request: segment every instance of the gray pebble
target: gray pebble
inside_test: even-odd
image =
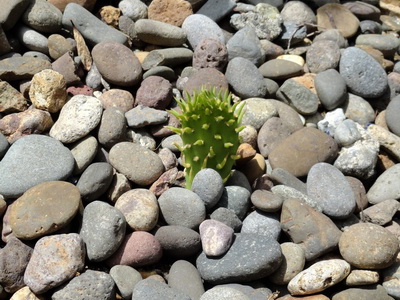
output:
[[[206,209],[210,209],[216,205],[220,199],[222,195],[224,187],[223,181],[219,173],[213,169],[207,168],[199,171],[195,176],[193,180],[191,188],[193,192],[195,192],[203,201],[206,207]]]
[[[282,33],[280,37],[280,41],[281,40],[283,45],[287,46],[291,46],[299,43],[302,42],[307,35],[307,26],[303,25],[300,23],[296,21],[283,21],[282,28]]]
[[[367,195],[369,203],[374,204],[390,199],[400,199],[400,185],[396,184],[400,178],[400,164],[395,164],[382,173],[375,181],[368,191]]]
[[[149,125],[154,125],[163,123],[168,120],[168,116],[167,112],[159,110],[142,105],[139,105],[125,113],[125,116],[129,127],[136,128],[140,128]]]
[[[383,201],[367,208],[363,210],[360,214],[363,220],[372,223],[379,225],[385,225],[392,221],[392,219],[397,212],[400,207],[400,203],[396,200],[392,199],[387,200]]]
[[[139,0],[123,0],[118,3],[118,6],[121,11],[123,15],[128,17],[134,21],[147,18],[147,14],[148,10],[146,4]]]
[[[125,236],[126,224],[125,218],[119,210],[104,202],[100,201],[93,201],[85,207],[82,220],[82,225],[79,233],[85,244],[88,258],[92,261],[103,261],[113,254],[121,244]]]
[[[213,220],[219,221],[223,223],[232,228],[235,232],[239,232],[241,228],[242,224],[242,222],[237,216],[233,210],[227,208],[221,207],[215,210],[214,210],[210,217]]]
[[[1,161],[0,168],[0,194],[7,198],[17,198],[30,188],[42,182],[56,180],[65,180],[71,175],[74,167],[74,159],[69,149],[65,147],[58,141],[50,137],[43,135],[38,135],[32,134],[18,139],[9,149]],[[28,156],[26,155],[27,151],[31,154]]]
[[[276,185],[271,188],[272,193],[273,193],[280,196],[286,201],[286,200],[291,198],[295,198],[305,203],[314,209],[318,211],[322,211],[322,208],[319,203],[310,197],[296,189],[295,188],[284,185]]]
[[[364,20],[359,23],[360,31],[360,32],[364,34],[381,34],[382,32],[382,25],[379,23],[375,21],[369,20]]]
[[[247,212],[249,206],[250,192],[244,188],[240,186],[226,186],[221,197],[220,201],[217,203],[216,207],[224,207],[233,210],[238,217],[238,218],[242,220]]]
[[[62,17],[62,13],[59,9],[49,2],[44,0],[37,0],[30,3],[30,5],[24,13],[22,17],[22,21],[27,25],[32,28],[40,32],[49,33],[53,33],[57,32],[61,29]]]
[[[290,21],[301,25],[304,24],[308,29],[308,31],[313,31],[314,27],[309,24],[315,24],[317,21],[316,16],[312,9],[306,4],[300,1],[289,1],[291,2],[286,2],[284,6],[281,11],[281,16],[284,21]]]
[[[382,52],[385,58],[392,59],[394,55],[398,50],[400,43],[399,39],[393,35],[389,34],[381,35],[383,34],[362,34],[358,35],[356,41],[355,40],[356,45],[367,45]]]
[[[37,51],[28,51],[24,53],[22,57],[30,57],[37,58],[45,60],[49,62],[51,62],[51,60],[49,56],[41,52]]]
[[[286,170],[281,168],[274,168],[270,176],[273,182],[278,185],[279,184],[287,186],[295,189],[306,195],[307,193],[307,188],[305,183]]]
[[[5,137],[1,132],[0,134],[0,161],[3,158],[7,151],[10,146],[10,145]]]
[[[346,118],[351,119],[356,122],[363,126],[367,125],[369,123],[374,122],[375,118],[375,112],[370,103],[361,97],[350,93],[348,93],[349,97],[341,107],[342,107],[345,114]]]
[[[277,212],[281,209],[283,202],[283,197],[277,194],[272,193],[271,191],[264,190],[258,189],[260,190],[256,190],[251,194],[251,198],[250,198],[252,203],[258,210],[266,212]]]
[[[195,13],[197,14],[201,14],[206,16],[213,20],[213,21],[218,22],[224,17],[230,13],[232,12],[236,5],[236,2],[233,0],[224,1],[216,0],[210,0],[212,1],[208,1]]]
[[[147,43],[155,45],[165,46],[169,47],[180,46],[185,43],[187,37],[185,31],[179,27],[170,24],[155,20],[145,19],[140,19],[135,22],[135,30],[137,35],[139,39]]]
[[[266,62],[259,67],[261,74],[265,77],[269,79],[277,80],[282,79],[287,79],[304,73],[303,67],[300,65],[294,62],[283,59],[271,59]]]
[[[158,76],[163,78],[171,82],[176,81],[177,77],[176,79],[177,76],[172,68],[165,66],[156,66],[152,68],[151,68],[144,73],[143,74],[143,79],[145,79],[151,76]]]
[[[36,51],[47,54],[48,52],[48,40],[45,36],[38,32],[26,26],[21,25],[17,28],[16,35],[22,44],[27,48],[33,51]]]
[[[262,98],[250,98],[243,101],[244,105],[243,109],[244,113],[242,118],[241,125],[250,125],[258,131],[264,124],[267,120],[277,115],[278,113],[277,109],[274,104],[267,100]]]
[[[281,227],[280,223],[279,218],[277,214],[264,212],[256,210],[247,215],[243,222],[241,233],[256,234],[266,236],[273,239],[278,240],[281,232]]]
[[[167,224],[172,225],[178,225],[185,226],[189,228],[193,229],[197,228],[204,219],[206,215],[205,204],[198,195],[191,191],[186,189],[177,187],[173,187],[168,190],[161,195],[158,200],[161,212]]]
[[[185,48],[179,48],[175,47],[173,48],[168,48],[152,50],[145,58],[142,63],[143,70],[148,70],[154,67],[159,66],[164,66],[173,67],[182,64],[186,63],[192,60],[193,55],[193,51],[189,49]]]
[[[398,117],[400,110],[400,96],[396,96],[395,98],[391,99],[386,109],[385,118],[387,125],[391,132],[392,132],[398,136],[400,136],[400,122]]]
[[[175,153],[181,152],[178,149],[175,144],[178,144],[179,146],[183,146],[183,142],[181,137],[177,134],[172,134],[174,135],[169,136],[162,140],[161,144],[162,148],[165,148],[170,150]]]
[[[323,32],[315,37],[314,42],[322,40],[330,40],[335,42],[339,47],[340,48],[347,48],[348,44],[348,42],[346,38],[344,38],[343,34],[337,29],[330,29],[323,31]]]
[[[128,141],[133,141],[131,142],[136,143],[146,148],[154,151],[156,148],[157,144],[155,140],[152,135],[147,132],[146,130],[142,129],[135,129],[135,131],[131,130],[133,129],[128,129],[127,133],[127,137]]]
[[[132,299],[139,300],[150,300],[148,299],[157,300],[192,300],[189,296],[178,290],[170,287],[165,283],[161,281],[148,278],[141,281],[136,284],[133,290]]]
[[[358,140],[360,140],[362,136],[358,130],[356,123],[352,120],[350,119],[346,119],[337,126],[335,130],[334,138],[337,143],[342,146],[349,146],[353,144]]]
[[[338,66],[340,58],[340,49],[337,43],[333,41],[329,40],[321,40],[313,42],[310,48],[307,52],[306,57],[307,64],[309,68],[311,73],[318,73],[330,69],[334,69]]]
[[[111,276],[107,273],[101,271],[87,270],[82,274],[74,278],[64,286],[53,294],[52,297],[53,300],[84,300],[88,299],[109,300],[115,299],[116,291],[115,284]]]
[[[82,173],[91,163],[95,157],[98,150],[98,143],[96,138],[92,136],[88,135],[83,138],[69,145],[69,148],[73,156],[75,161],[73,174],[78,175]]]
[[[115,145],[115,144],[124,140],[126,136],[126,121],[124,113],[120,108],[116,107],[110,107],[105,109],[102,115],[98,130],[98,137],[99,143],[108,148],[110,148]]]
[[[226,186],[239,186],[244,188],[250,192],[251,193],[252,192],[252,188],[245,174],[240,171],[236,170],[233,170],[231,175],[227,182],[226,181]]]
[[[15,0],[13,1],[6,1],[2,7],[1,13],[0,16],[0,22],[2,25],[3,30],[7,31],[13,28],[20,18],[31,2],[28,0]]]
[[[102,84],[101,81],[102,78],[100,73],[94,62],[93,62],[91,67],[87,74],[85,81],[87,85],[95,90],[96,90],[100,89]]]
[[[141,274],[135,269],[129,266],[125,265],[116,265],[111,268],[109,273],[114,281],[119,292],[123,299],[130,299],[132,296],[134,286],[140,281],[142,280]]]
[[[348,90],[352,93],[365,98],[376,98],[381,96],[388,90],[388,82],[386,72],[377,61],[364,51],[356,47],[349,47],[343,51],[339,66],[340,75],[345,79]]]
[[[266,158],[267,158],[269,154],[275,147],[279,143],[291,134],[290,128],[280,118],[276,117],[272,117],[266,121],[260,129],[258,133],[257,140],[257,144],[260,154]]]
[[[228,286],[224,286],[218,285],[208,290],[201,296],[200,300],[210,300],[217,299],[221,300],[236,299],[244,300],[248,300],[252,299],[248,297],[244,293],[238,290]]]
[[[348,96],[347,91],[346,84],[344,80],[340,75],[335,69],[328,69],[317,74],[314,82],[316,91],[319,98],[322,104],[327,110],[331,110],[336,108],[344,103]]]

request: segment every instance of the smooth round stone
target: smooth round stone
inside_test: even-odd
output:
[[[110,164],[120,173],[126,176],[128,179],[137,184],[143,186],[151,184],[161,175],[164,170],[164,167],[161,160],[156,153],[136,143],[125,142],[121,142],[112,147],[109,153]]]
[[[133,189],[126,192],[119,197],[115,204],[115,208],[122,212],[128,224],[133,230],[140,231],[149,231],[153,229],[157,223],[159,214],[159,210],[157,200],[153,193],[146,189]]]
[[[240,220],[244,220],[243,219],[248,210],[249,204],[250,192],[246,188],[239,186],[232,185],[225,187],[222,195],[220,200],[217,204],[217,207],[222,207],[227,208],[233,210]]]
[[[130,110],[134,107],[134,98],[130,92],[128,91],[123,90],[119,89],[110,89],[112,90],[105,91],[99,98],[101,101],[104,109],[106,109],[110,107],[116,107],[120,109],[121,111],[126,112]]]
[[[259,66],[264,62],[265,58],[265,54],[262,50],[262,46],[260,41],[255,32],[254,27],[246,26],[235,33],[228,41],[226,45],[229,61],[236,57],[240,57],[245,58],[251,61],[254,65]]]
[[[159,76],[150,76],[141,82],[141,85],[137,91],[136,96],[135,105],[142,105],[156,109],[163,110],[170,105],[173,97],[172,91],[172,87],[171,83],[167,80]]]
[[[125,117],[127,122],[127,125],[132,128],[140,128],[144,127],[148,125],[155,125],[162,124],[166,122],[168,118],[168,112],[164,111],[153,108],[140,104],[125,113]]]
[[[400,123],[398,119],[398,115],[400,111],[400,96],[396,96],[395,98],[391,99],[386,109],[385,118],[387,125],[391,132],[397,135],[398,136],[400,136]]]
[[[36,242],[32,256],[27,266],[24,276],[24,283],[36,294],[40,294],[60,285],[72,278],[79,272],[83,270],[85,262],[85,247],[83,241],[79,235],[75,233],[62,234],[43,237]]]
[[[48,53],[48,41],[47,37],[36,31],[26,26],[20,25],[17,29],[16,35],[23,45],[30,50],[35,51],[37,51],[46,54]]]
[[[118,6],[121,11],[123,15],[128,17],[134,21],[141,19],[147,18],[147,16],[148,10],[146,4],[139,0],[123,0],[118,3]]]
[[[203,252],[199,255],[196,261],[196,265],[203,279],[209,283],[216,284],[234,282],[245,282],[259,279],[268,275],[275,271],[279,266],[282,260],[282,253],[279,243],[268,237],[255,234],[236,234],[233,244],[225,255],[217,258],[209,257]],[[243,255],[245,255],[249,258],[243,261]],[[267,247],[270,251],[262,251]]]
[[[107,192],[107,199],[111,201],[113,203],[115,203],[120,196],[124,193],[132,189],[131,183],[129,181],[124,175],[117,172],[114,173],[113,179]]]
[[[368,285],[378,283],[379,279],[379,274],[377,271],[361,270],[352,270],[346,279],[346,285],[349,286],[353,286]]]
[[[85,244],[88,258],[92,261],[103,261],[112,255],[118,248],[121,244],[125,236],[126,224],[125,218],[119,210],[104,202],[100,201],[94,201],[86,206],[83,212],[82,225],[79,233]]]
[[[281,16],[284,21],[293,21],[299,24],[305,24],[310,32],[315,30],[315,28],[307,24],[315,24],[317,20],[315,14],[311,8],[306,4],[300,1],[292,1],[286,2],[281,12]]]
[[[220,41],[215,39],[209,38],[205,38],[200,41],[194,50],[193,57],[192,66],[197,69],[206,68],[214,68],[221,72],[223,72],[228,61],[228,51],[225,45]]]
[[[113,279],[120,294],[124,299],[129,299],[132,297],[133,289],[138,282],[142,280],[142,275],[138,271],[133,268],[129,266],[123,265],[116,265],[110,269],[109,273],[112,278]]]
[[[74,49],[73,45],[63,36],[59,34],[53,34],[49,36],[48,41],[49,54],[52,59],[56,60],[61,57],[65,54]]]
[[[2,7],[2,12],[0,16],[1,23],[4,30],[7,31],[13,28],[30,3],[30,1],[26,0],[16,0],[12,1],[6,1]]]
[[[214,220],[205,220],[200,224],[199,229],[202,245],[203,252],[208,256],[219,256],[225,254],[228,250],[233,242],[233,238],[234,230],[230,227],[221,222]]]
[[[360,133],[357,128],[356,122],[350,119],[347,119],[338,125],[335,131],[334,138],[337,143],[342,146],[349,146],[353,144],[357,141],[361,139],[362,137]]]
[[[263,125],[267,120],[277,115],[278,112],[276,107],[269,101],[265,99],[261,98],[250,98],[243,101],[244,105],[243,109],[244,113],[242,118],[241,125],[249,125],[253,127],[258,131]]]
[[[200,300],[209,300],[218,299],[222,300],[235,299],[245,300],[249,300],[251,299],[244,294],[244,293],[236,289],[231,287],[221,286],[218,285],[206,291],[200,298]]]
[[[115,284],[111,276],[105,272],[92,270],[86,270],[84,273],[74,278],[64,286],[58,290],[52,295],[52,299],[56,300],[60,300],[68,298],[73,299],[87,299],[92,297],[96,299],[103,300],[110,300],[115,299]]]
[[[141,146],[154,151],[155,150],[157,145],[155,140],[146,130],[142,129],[135,129],[135,131],[131,130],[128,130],[128,140],[138,144]]]
[[[281,232],[281,228],[278,216],[272,213],[263,212],[255,210],[248,215],[246,217],[243,221],[241,232],[242,233],[263,235],[273,239],[278,240]]]
[[[189,228],[183,226],[177,225],[169,225],[165,226],[161,226],[155,234],[156,239],[160,242],[162,248],[164,253],[169,256],[177,258],[183,258],[190,257],[197,254],[201,251],[201,241],[199,233]]]
[[[282,79],[286,79],[303,74],[304,72],[302,66],[294,62],[288,60],[282,59],[271,59],[266,62],[259,67],[259,71],[264,77],[275,80]]]
[[[117,143],[126,140],[126,120],[124,112],[117,107],[111,107],[104,110],[100,124],[98,130],[98,139],[99,143],[108,148],[110,148]]]
[[[306,184],[290,173],[285,170],[280,168],[273,169],[270,175],[270,178],[275,185],[285,185],[285,186],[293,188],[306,195],[307,193]]]
[[[69,148],[75,160],[75,164],[73,174],[78,175],[84,172],[84,171],[90,164],[93,160],[98,150],[98,143],[96,138],[89,135],[69,145]]]
[[[392,59],[394,55],[398,50],[400,43],[399,39],[393,35],[389,34],[385,35],[379,34],[362,34],[357,37],[356,41],[356,45],[368,45],[382,52],[385,58]]]
[[[315,263],[295,276],[288,284],[288,289],[291,295],[304,295],[317,293],[337,284],[349,275],[351,268],[349,263],[342,259],[330,259],[326,260],[322,260]]]
[[[347,89],[345,81],[335,69],[328,69],[328,70],[321,72],[317,74],[314,81],[317,94],[323,106],[328,110],[334,109],[343,104],[347,97]]]
[[[333,295],[332,300],[340,300],[361,299],[375,299],[388,300],[392,300],[393,298],[389,296],[385,289],[382,285],[377,285],[373,287],[375,288],[349,288],[337,293]]]
[[[316,41],[325,40],[330,40],[336,42],[338,45],[340,49],[345,48],[348,46],[348,42],[339,29],[329,29],[325,30],[320,34],[315,37],[313,41],[316,42]]]
[[[266,163],[265,159],[261,154],[257,153],[243,166],[240,169],[247,178],[249,182],[254,183],[259,178],[265,174],[266,170]]]
[[[142,74],[141,64],[135,54],[127,47],[119,43],[106,41],[97,44],[92,50],[93,59],[99,71],[107,82],[120,86],[128,87],[137,84],[141,78]]]
[[[97,126],[100,122],[103,109],[102,106],[101,101],[94,97],[82,95],[75,95],[62,108],[58,119],[54,124],[50,131],[50,136],[63,143],[72,143],[84,137]]]
[[[273,118],[268,119],[261,128],[258,133],[257,141],[257,145],[261,155],[266,158],[273,149],[283,140],[291,134],[290,128],[279,118],[275,117],[271,117]]]
[[[269,161],[273,169],[277,168],[281,168],[286,170],[297,177],[305,176],[313,165],[319,162],[331,162],[337,157],[338,147],[335,141],[328,135],[317,129],[309,127],[307,127],[295,132],[280,143],[269,155]]]
[[[1,133],[0,134],[0,161],[3,158],[10,146],[10,145],[7,140],[5,136]]]
[[[382,32],[382,25],[379,23],[375,21],[369,20],[364,20],[360,22],[360,32],[363,34],[381,34]]]
[[[191,191],[183,188],[176,187],[172,187],[161,195],[158,200],[161,212],[168,225],[181,225],[193,229],[197,228],[206,216],[205,204],[198,195]]]
[[[223,44],[225,44],[225,39],[224,34],[222,30],[217,23],[210,18],[204,15],[200,14],[192,14],[185,19],[182,25],[182,28],[187,35],[187,39],[192,49],[196,49],[197,45],[205,38],[209,38],[214,39],[219,41]]]
[[[150,44],[164,46],[169,47],[180,46],[185,43],[187,37],[185,31],[181,28],[177,26],[166,23],[160,21],[147,19],[140,19],[135,22],[135,30],[137,35],[139,39],[145,42]]]
[[[57,32],[61,29],[62,21],[62,14],[60,10],[48,1],[42,0],[37,0],[30,3],[30,5],[24,13],[22,17],[22,21],[27,25],[36,30],[40,32],[49,33],[53,33]]]
[[[291,242],[287,242],[281,244],[283,259],[282,263],[279,267],[274,273],[269,276],[269,280],[274,283],[280,285],[288,284],[295,276],[303,270],[305,263],[305,254],[303,248],[297,244]]]
[[[192,300],[189,296],[176,289],[172,288],[163,281],[161,280],[156,280],[151,278],[147,278],[137,283],[133,290],[132,299],[138,300],[157,299],[163,299],[186,300]]]
[[[292,133],[304,127],[303,122],[299,115],[292,107],[285,103],[281,101],[272,99],[269,99],[269,103],[270,102],[274,105],[277,110],[279,117],[290,129]]]
[[[210,219],[222,222],[223,223],[232,228],[235,232],[239,232],[241,228],[242,224],[242,222],[237,216],[234,211],[230,209],[222,207],[218,208],[218,209],[214,210],[212,214],[210,215]]]
[[[324,5],[317,9],[317,21],[318,27],[325,30],[328,29],[339,29],[339,30],[345,38],[349,38],[356,34],[359,26],[359,21],[355,15],[346,7],[338,3],[328,3]]]
[[[156,66],[151,68],[144,73],[143,74],[143,79],[146,79],[147,77],[154,76],[159,76],[171,82],[172,82],[176,81],[177,77],[174,70],[172,68],[165,66]]]
[[[364,209],[368,206],[368,201],[365,188],[362,182],[358,179],[354,177],[348,176],[346,176],[346,179],[349,183],[353,191],[356,201],[356,206],[355,213],[361,212]]]
[[[110,267],[117,265],[126,265],[134,267],[134,268],[144,266],[150,265],[156,263],[161,259],[162,255],[162,249],[160,244],[158,240],[151,234],[147,232],[141,231],[135,231],[131,233],[126,235],[121,245],[117,250],[106,262]]]
[[[362,269],[383,269],[389,267],[394,263],[399,250],[398,240],[395,235],[381,226],[370,223],[359,223],[349,227],[342,235],[339,241],[339,250],[343,258],[353,266]]]
[[[276,212],[280,210],[282,206],[283,202],[283,198],[280,195],[272,193],[271,191],[264,190],[258,189],[260,190],[256,190],[251,194],[251,198],[250,198],[252,203],[258,210],[266,212]]]
[[[88,43],[92,46],[105,41],[111,42],[112,41],[123,44],[127,44],[128,38],[125,34],[110,26],[103,22],[89,11],[83,6],[76,3],[72,3],[71,2],[67,4],[63,13],[62,23],[65,28],[72,32],[73,23]]]
[[[368,191],[367,195],[368,201],[372,204],[376,204],[384,201],[390,199],[400,199],[400,186],[396,184],[400,178],[400,164],[396,164],[391,167],[381,174],[375,181]]]
[[[381,13],[380,9],[375,6],[372,2],[368,2],[368,1],[365,3],[360,1],[357,1],[353,2],[349,2],[344,4],[344,6],[348,8],[358,19],[363,20],[379,20]]]
[[[42,135],[33,135],[33,134],[21,138],[11,146],[3,158],[0,163],[0,194],[7,198],[17,198],[30,188],[40,183],[47,181],[67,179],[72,173],[74,166],[74,159],[70,151],[58,141],[50,137]],[[29,157],[25,153],[30,153]]]
[[[208,89],[215,88],[217,92],[226,92],[229,88],[228,81],[225,75],[221,72],[214,68],[202,68],[189,76],[186,82],[184,83],[183,88],[184,98],[186,98],[186,93],[193,96],[193,93],[205,88]]]
[[[80,205],[80,194],[78,189],[73,185],[67,182],[59,181],[48,181],[37,185],[29,189],[10,206],[10,210],[8,214],[9,218],[9,223],[15,236],[21,239],[26,239],[30,240],[44,236],[63,228],[68,225],[77,213]],[[58,195],[64,195],[61,199]],[[60,214],[60,210],[64,213]]]
[[[338,44],[333,41],[327,40],[321,40],[319,41],[314,41],[310,48],[307,52],[306,57],[307,64],[309,68],[311,73],[318,73],[330,69],[334,69],[338,66],[340,58],[340,50]]]
[[[375,112],[370,103],[364,99],[356,95],[349,93],[348,96],[348,100],[345,101],[344,105],[341,106],[345,114],[346,118],[351,119],[356,122],[363,126],[364,126],[375,121]]]
[[[343,51],[339,66],[340,75],[345,79],[348,89],[352,93],[365,98],[376,98],[383,95],[386,91],[388,87],[388,82],[386,72],[379,63],[363,50],[355,47],[349,47]]]
[[[192,299],[199,299],[205,292],[202,280],[200,275],[196,267],[189,262],[184,260],[179,260],[173,263],[169,271],[168,278],[168,285],[172,288],[180,291],[187,295]]]
[[[307,177],[307,192],[308,196],[314,199],[322,208],[322,212],[333,218],[347,218],[352,214],[355,208],[356,204],[353,191],[351,187],[342,172],[330,164],[322,162],[312,165]]]
[[[156,20],[173,25],[177,26],[181,26],[185,19],[193,13],[192,3],[188,1],[182,0],[154,0],[149,4],[148,9],[148,18],[152,20]]]
[[[206,168],[199,171],[195,176],[193,180],[191,188],[193,192],[197,194],[201,199],[205,203],[206,209],[210,209],[216,205],[220,199],[222,195],[224,187],[223,181],[219,173],[213,169]]]

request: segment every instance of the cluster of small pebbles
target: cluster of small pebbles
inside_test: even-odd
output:
[[[8,0],[0,2],[0,213],[2,218],[0,250],[0,299],[39,299],[228,300],[305,299],[309,300],[400,299],[400,175],[400,2],[396,0],[341,1],[337,0],[286,1],[280,0]],[[201,88],[232,92],[232,101],[244,103],[239,157],[227,183],[214,169],[204,169],[197,174],[190,189],[185,188],[184,171],[178,147],[182,139],[164,126],[180,126],[170,109],[178,109],[175,99],[185,98]]]

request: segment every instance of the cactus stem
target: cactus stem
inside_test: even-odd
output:
[[[229,156],[229,154],[227,154],[221,162],[222,163],[217,164],[217,169],[222,169],[225,165]]]
[[[200,115],[194,114],[191,116],[191,118],[196,120],[200,119]]]
[[[236,132],[238,133],[244,129],[246,127],[244,125],[240,127],[235,129]]]

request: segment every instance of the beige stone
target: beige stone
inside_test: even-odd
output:
[[[99,13],[102,21],[111,26],[116,27],[118,26],[119,18],[121,14],[121,10],[112,6],[104,6],[100,9]]]
[[[30,98],[33,104],[37,109],[41,109],[53,113],[58,112],[62,108],[65,103],[67,99],[66,82],[63,76],[59,73],[53,70],[47,69],[34,75],[31,85],[29,93]]]
[[[338,29],[342,34],[345,38],[349,38],[356,34],[359,27],[359,21],[355,15],[348,9],[344,6],[340,4],[336,3],[329,3],[324,5],[317,9],[317,22],[319,30],[334,29]]]
[[[37,295],[36,295],[30,290],[28,286],[25,286],[14,293],[10,300],[44,300],[45,298],[41,296]]]
[[[295,55],[285,54],[286,55],[281,55],[277,57],[277,59],[281,59],[289,61],[296,63],[301,66],[304,66],[305,62],[304,58],[299,55]]]
[[[347,286],[351,286],[368,285],[378,283],[379,279],[379,274],[377,271],[363,270],[353,270],[346,279],[346,284]]]
[[[9,82],[4,81],[0,81],[0,112],[9,113],[16,112],[20,112],[25,110],[29,107],[27,101],[22,94],[8,83]]]
[[[166,23],[177,26],[181,26],[183,22],[189,15],[193,14],[192,6],[188,1],[182,0],[153,0],[150,4],[148,8],[148,18],[154,20],[160,21]]]
[[[380,146],[390,154],[398,161],[400,161],[400,137],[394,134],[382,127],[375,125],[370,125],[367,130],[369,134],[379,142]]]

